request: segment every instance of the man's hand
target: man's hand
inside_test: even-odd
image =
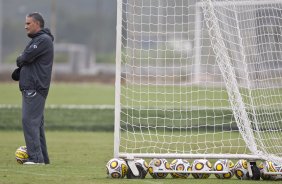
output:
[[[17,56],[17,61],[16,59],[17,65],[18,67],[22,67],[23,63],[21,58],[21,54],[18,58]]]
[[[19,81],[20,77],[20,72],[21,68],[18,68],[14,70],[11,76],[14,81]]]

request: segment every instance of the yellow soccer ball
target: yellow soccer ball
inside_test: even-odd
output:
[[[123,159],[119,158],[114,158],[110,160],[109,160],[107,164],[106,163],[107,174],[109,178],[124,178],[127,173],[128,169],[127,163]]]
[[[208,173],[201,173],[201,171],[210,171],[212,170],[212,166],[210,162],[206,159],[197,159],[196,161],[195,159],[192,165],[192,171],[199,171],[199,173],[193,173],[192,176],[196,179],[205,179],[209,178],[210,174]]]
[[[15,155],[15,156],[17,163],[22,164],[27,161],[28,157],[29,157],[27,151],[27,147],[25,146],[21,146],[16,150]]]
[[[215,174],[215,176],[219,179],[229,179],[233,177],[234,173],[234,164],[231,160],[225,159],[219,159],[214,165],[214,170],[216,171],[220,171],[229,170],[229,172],[224,174]]]
[[[170,167],[172,171],[183,171],[188,172],[186,171],[191,171],[191,167],[189,162],[187,160],[183,159],[176,159],[171,162]],[[185,179],[188,178],[189,174],[190,173],[171,173],[171,176],[174,178],[181,178]]]
[[[151,160],[149,164],[149,172],[151,176],[155,179],[163,179],[167,177],[168,173],[164,172],[163,174],[161,171],[169,171],[170,169],[170,165],[166,159],[163,159],[155,158]],[[157,171],[159,172],[154,172]]]
[[[247,165],[247,160],[244,160],[242,159],[240,160],[235,164],[234,169],[235,175],[238,179],[245,180],[249,180],[250,178]]]
[[[275,175],[277,174],[272,175],[268,175],[264,174],[264,168],[266,171],[269,172],[280,172],[282,171],[282,167],[277,164],[270,161],[266,161],[262,162],[259,166],[260,171],[260,175],[263,180],[280,180],[282,179],[282,175]],[[266,168],[265,169],[264,166],[265,164]]]

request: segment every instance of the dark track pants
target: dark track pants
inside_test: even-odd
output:
[[[32,161],[32,162],[49,164],[49,158],[47,150],[46,139],[45,140],[44,119],[44,114],[45,98],[34,90],[26,90],[22,91],[22,122],[24,135],[27,148],[28,156],[29,154],[29,160],[27,161]]]

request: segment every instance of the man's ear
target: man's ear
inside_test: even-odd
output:
[[[36,24],[41,30],[40,23],[39,21],[35,21]]]

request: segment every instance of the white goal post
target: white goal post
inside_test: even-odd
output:
[[[117,0],[116,74],[114,156],[124,158],[169,158],[246,159],[250,161],[261,160],[267,160],[282,165],[282,0],[241,0]]]

